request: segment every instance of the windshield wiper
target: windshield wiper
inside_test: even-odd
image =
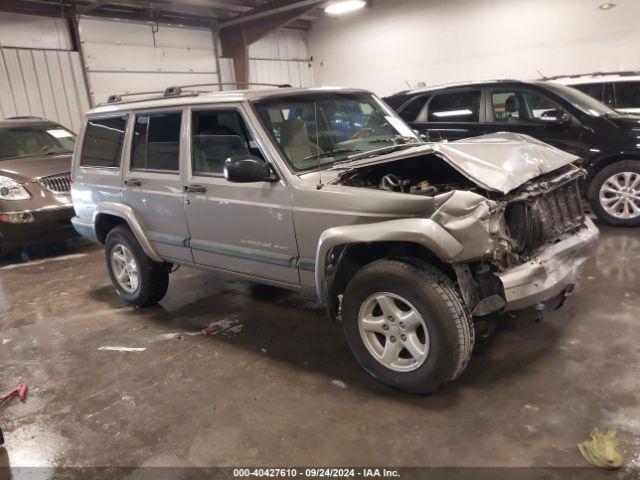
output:
[[[330,157],[336,154],[347,153],[360,152],[363,150],[355,149],[334,149],[336,150],[331,150],[317,154],[306,157],[302,160],[308,160],[318,158],[323,158]]]
[[[398,150],[408,147],[413,147],[425,144],[425,142],[415,142],[417,143],[396,144],[387,146],[372,150],[366,151],[356,154],[348,156],[345,160],[355,160],[363,158],[366,158],[392,152]]]

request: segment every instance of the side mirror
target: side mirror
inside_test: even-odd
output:
[[[247,157],[229,158],[225,161],[224,170],[224,176],[228,181],[236,183],[248,183],[265,181],[270,182],[276,182],[278,179],[268,163],[256,157],[250,156]]]
[[[568,113],[561,109],[554,109],[552,110],[548,110],[542,113],[540,117],[539,116],[540,120],[546,123],[552,124],[563,125],[567,124],[571,121],[571,117]]]

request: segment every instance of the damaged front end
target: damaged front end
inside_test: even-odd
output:
[[[429,197],[430,210],[425,219],[409,219],[395,222],[413,222],[426,238],[430,235],[426,228],[447,232],[446,246],[441,244],[446,235],[439,234],[440,243],[420,239],[440,260],[451,265],[467,307],[474,316],[534,307],[543,312],[557,308],[573,290],[582,266],[594,248],[598,237],[598,230],[584,214],[579,186],[584,171],[571,163],[576,157],[526,137],[503,134],[432,146],[416,155],[358,166],[340,174],[338,182],[346,186],[378,189]],[[402,223],[381,227],[412,230]]]
[[[461,291],[470,310],[474,316],[483,316],[494,312],[518,310],[533,306],[540,312],[548,312],[561,306],[565,298],[573,292],[580,269],[594,248],[598,237],[598,229],[584,214],[578,183],[584,172],[573,165],[568,165],[556,171],[526,183],[498,202],[500,212],[498,226],[487,224],[487,232],[495,241],[491,255],[479,261],[453,263]]]

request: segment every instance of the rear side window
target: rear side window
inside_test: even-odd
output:
[[[445,93],[434,96],[429,105],[428,110],[428,122],[479,122],[480,101],[481,95],[480,91],[466,91],[464,92]]]
[[[89,119],[85,131],[81,154],[80,166],[105,167],[118,167],[120,163],[124,136],[127,120],[127,116],[119,116],[99,119]]]
[[[180,135],[182,112],[163,113],[149,114],[136,114],[132,146],[131,170],[139,170],[178,172],[179,168]]]
[[[604,98],[604,91],[605,83],[590,83],[592,84],[573,85],[569,85],[574,88],[575,88],[592,97],[602,102]]]
[[[616,108],[640,108],[640,82],[636,81],[629,81],[627,82],[620,82],[614,83]]]

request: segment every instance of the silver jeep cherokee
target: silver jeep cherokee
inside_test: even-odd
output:
[[[416,393],[432,392],[462,374],[474,345],[474,318],[533,306],[541,312],[557,308],[573,289],[580,269],[596,243],[599,231],[583,213],[578,187],[583,171],[570,163],[577,158],[524,135],[502,133],[448,143],[423,143],[392,110],[368,91],[326,88],[207,92],[175,87],[146,98],[116,96],[88,113],[73,159],[72,194],[76,215],[72,221],[78,232],[105,245],[107,269],[119,296],[142,308],[159,302],[166,293],[172,263],[231,273],[246,279],[297,290],[314,290],[332,317],[341,319],[348,344],[363,367],[378,379],[398,389]]]

